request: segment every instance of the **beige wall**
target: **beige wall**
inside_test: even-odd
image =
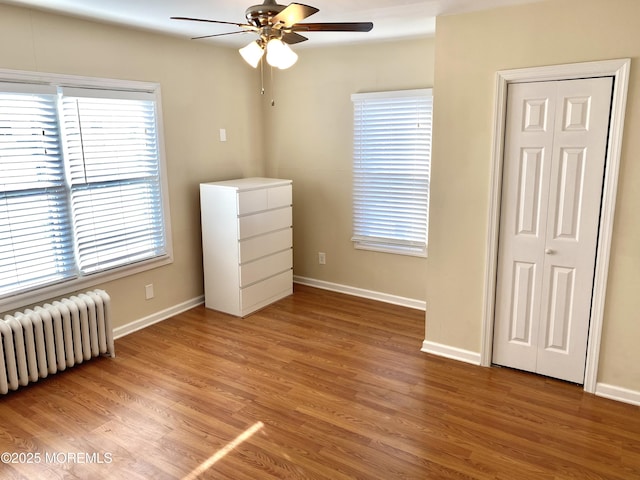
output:
[[[489,181],[493,128],[495,74],[497,70],[629,57],[632,62],[607,295],[598,382],[640,391],[640,294],[640,217],[636,211],[640,201],[640,137],[637,133],[640,128],[640,75],[636,66],[640,56],[640,3],[636,0],[554,0],[540,3],[470,14],[442,17],[437,20],[435,93],[431,215],[427,286],[426,338],[431,341],[475,352],[480,352],[488,213]]]
[[[386,254],[354,249],[351,239],[352,138],[353,120],[351,93],[432,87],[433,81],[433,61],[434,41],[431,37],[411,40],[376,44],[300,49],[298,63],[286,72],[274,71],[274,86],[266,91],[264,108],[265,130],[268,141],[268,172],[270,176],[294,179],[294,271],[296,275],[419,300],[425,299],[426,259],[406,256]],[[318,251],[326,252],[326,265],[319,265],[317,259]],[[273,97],[275,106],[269,104]]]
[[[263,174],[262,135],[261,123],[256,113],[255,103],[258,99],[259,80],[233,49],[219,48],[197,42],[131,30],[19,8],[0,5],[0,68],[156,82],[161,84],[162,102],[173,239],[175,260],[173,264],[103,285],[113,298],[116,327],[121,326],[198,297],[203,294],[198,186],[200,182]],[[154,283],[155,298],[146,302],[144,285]],[[228,141],[224,144],[218,141],[219,128],[227,128]]]

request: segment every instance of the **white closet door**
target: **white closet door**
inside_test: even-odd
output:
[[[612,78],[603,78],[509,85],[504,168],[493,359],[495,363],[579,383],[583,383],[600,208],[612,87]]]

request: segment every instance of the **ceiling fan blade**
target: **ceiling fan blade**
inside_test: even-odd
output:
[[[306,32],[325,31],[348,32],[367,32],[372,30],[373,26],[373,22],[340,22],[336,23],[303,23],[305,24],[298,23],[289,28],[294,32],[299,32],[297,31]]]
[[[290,32],[285,32],[282,37],[282,41],[287,44],[291,44],[289,45],[300,43],[308,40],[309,39],[305,37],[296,33]]]
[[[195,21],[202,22],[233,25],[241,28],[245,28],[250,30],[254,30],[257,28],[253,26],[248,24],[232,22],[221,21],[205,19],[186,17],[176,17],[174,16],[169,19],[178,20]]]
[[[241,30],[239,31],[217,34],[200,36],[191,38],[192,40],[209,38],[229,35],[236,34],[240,34],[249,33],[245,30]]]
[[[285,27],[290,27],[293,25],[318,12],[319,9],[307,5],[295,3],[291,3],[272,19],[272,24],[275,25],[280,23]]]

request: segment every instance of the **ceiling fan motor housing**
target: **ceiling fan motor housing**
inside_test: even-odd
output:
[[[248,22],[248,23],[257,27],[262,27],[270,25],[270,19],[272,18],[285,9],[286,6],[277,4],[274,0],[266,0],[263,4],[251,6],[245,10],[245,16]]]

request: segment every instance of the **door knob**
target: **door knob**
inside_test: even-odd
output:
[[[548,249],[545,249],[545,253],[549,255],[555,254],[556,252],[556,251],[550,248],[546,248]]]

